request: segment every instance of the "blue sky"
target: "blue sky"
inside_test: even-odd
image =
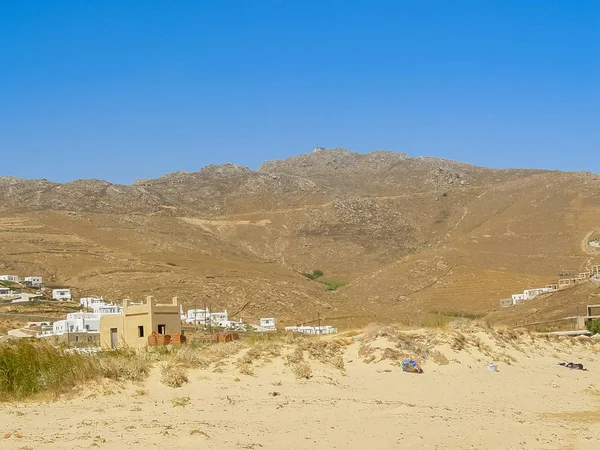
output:
[[[65,181],[80,178],[98,178],[124,183],[177,170],[195,171],[207,164],[233,162],[255,168],[263,161],[311,151],[314,146],[345,147],[361,153],[377,149],[397,150],[416,156],[438,156],[494,167],[529,167],[600,171],[600,2],[579,0],[483,1],[418,1],[166,0],[47,1],[21,0],[0,3],[0,174]]]

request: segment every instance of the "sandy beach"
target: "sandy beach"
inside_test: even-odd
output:
[[[403,373],[397,361],[402,350],[395,333],[379,335],[373,331],[346,339],[347,345],[343,349],[344,370],[306,357],[312,371],[311,379],[299,379],[292,373],[284,355],[262,359],[253,363],[253,375],[240,374],[239,361],[247,348],[206,368],[188,370],[189,382],[176,389],[160,383],[159,367],[154,366],[147,380],[138,384],[105,382],[52,401],[35,401],[0,404],[0,447],[4,449],[103,448],[260,449],[302,448],[306,449],[419,448],[442,449],[565,449],[594,448],[600,444],[600,398],[598,350],[600,345],[590,338],[549,338],[526,335],[509,337],[488,331],[459,332],[422,330],[400,334],[403,339],[417,339],[429,351],[423,362],[424,374]],[[560,360],[582,362],[588,371],[571,370],[557,365]],[[497,364],[498,372],[488,372],[485,364],[491,360]]]

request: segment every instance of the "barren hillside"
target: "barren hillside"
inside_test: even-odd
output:
[[[525,170],[494,170],[436,158],[413,158],[402,153],[378,151],[362,155],[343,149],[321,150],[284,160],[266,162],[256,171],[231,164],[206,167],[197,172],[179,172],[125,186],[97,180],[79,180],[65,184],[0,176],[0,272],[44,275],[50,284],[74,286],[77,294],[97,294],[116,299],[150,294],[160,297],[179,295],[187,306],[211,304],[252,320],[264,314],[275,316],[287,323],[311,320],[318,314],[341,326],[380,320],[390,320],[433,310],[485,312],[497,309],[498,300],[518,291],[551,283],[560,272],[577,272],[598,260],[595,249],[586,243],[600,225],[600,177],[594,174]],[[325,275],[315,282],[298,273],[321,269]],[[329,292],[324,282],[343,287]]]

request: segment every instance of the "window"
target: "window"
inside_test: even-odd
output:
[[[166,325],[164,324],[159,324],[158,327],[158,334],[165,335],[166,333]]]
[[[138,337],[143,338],[144,336],[144,327],[142,326],[138,326]]]

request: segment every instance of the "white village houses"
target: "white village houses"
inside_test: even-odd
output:
[[[511,296],[512,300],[512,304],[515,305],[524,301],[533,299],[534,298],[541,294],[554,292],[557,290],[555,286],[546,286],[548,287],[524,290],[523,293],[514,294]]]
[[[95,306],[100,304],[104,305],[105,303],[103,297],[84,297],[80,298],[80,303],[82,307],[91,309]]]
[[[222,312],[217,312],[211,313],[209,309],[192,309],[188,310],[186,315],[181,316],[182,321],[184,321],[188,324],[197,324],[206,325],[210,324],[216,326],[226,326],[228,319],[228,314],[226,310]]]
[[[338,329],[331,326],[288,326],[290,327],[285,327],[285,331],[289,331],[294,332],[306,334],[316,335],[329,334],[337,333]]]
[[[59,336],[64,334],[85,332],[90,333],[99,333],[100,329],[100,317],[104,315],[115,314],[123,314],[123,307],[112,304],[97,304],[94,308],[94,312],[76,312],[67,314],[66,319],[55,321],[52,325],[52,330],[48,330],[38,334],[38,337]]]

